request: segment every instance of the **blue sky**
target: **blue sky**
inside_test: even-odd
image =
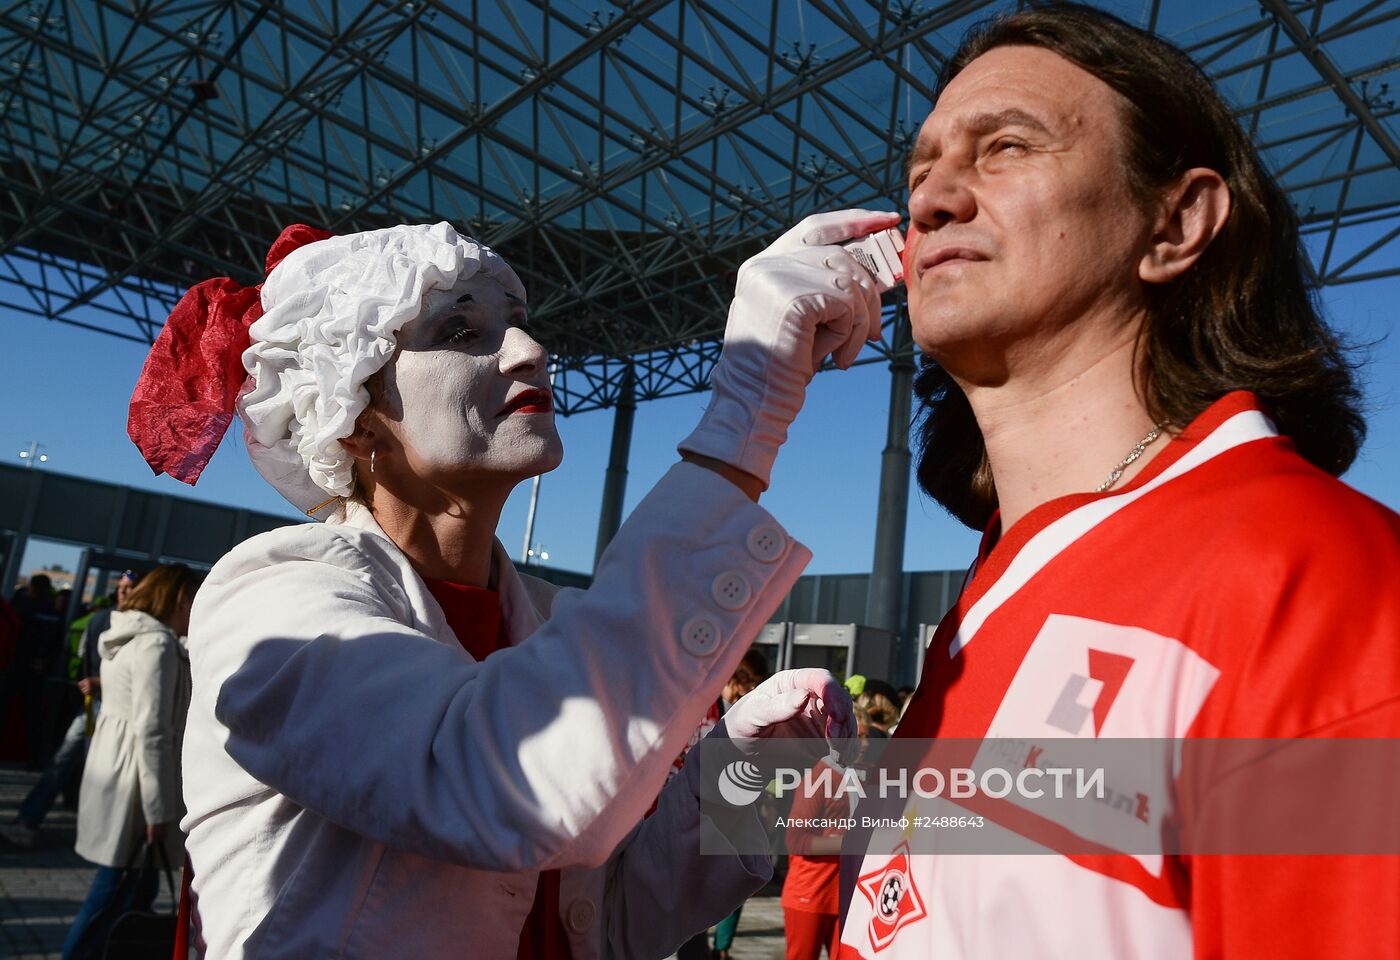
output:
[[[11,345],[0,379],[0,454],[13,464],[31,440],[41,442],[50,458],[47,469],[226,504],[291,515],[290,507],[251,469],[235,427],[194,489],[165,477],[155,478],[125,434],[126,406],[146,352],[141,345],[9,312],[0,304],[0,321]],[[868,572],[872,558],[880,461],[886,431],[889,373],[882,363],[819,375],[782,454],[763,504],[816,554],[809,573]],[[1400,369],[1400,346],[1387,337],[1400,293],[1400,278],[1326,289],[1323,298],[1329,318],[1350,340],[1373,343],[1363,370],[1370,432],[1360,458],[1345,479],[1393,509],[1400,509],[1400,414],[1395,386]],[[543,479],[535,539],[546,546],[551,566],[590,571],[612,423],[611,410],[560,419],[566,453],[564,465]],[[636,413],[627,497],[629,511],[676,459],[675,444],[688,432],[705,405],[706,394],[642,403]],[[964,568],[976,547],[976,537],[916,491],[909,508],[905,569],[919,570]],[[498,535],[513,556],[522,550],[529,484],[516,490],[503,513]],[[24,569],[56,560],[72,568],[77,550],[36,543]]]

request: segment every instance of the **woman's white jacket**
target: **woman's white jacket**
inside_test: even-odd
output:
[[[561,590],[517,574],[498,543],[494,567],[512,648],[477,663],[460,646],[421,579],[364,508],[351,503],[344,523],[297,525],[241,543],[215,566],[196,598],[189,640],[195,687],[184,751],[186,820],[198,915],[210,957],[305,958],[313,957],[513,960],[541,869],[562,868],[560,909],[575,960],[665,957],[692,934],[723,917],[769,877],[767,857],[699,855],[699,832],[712,829],[699,813],[694,770],[661,789],[673,761],[756,635],[794,583],[811,554],[738,490],[710,471],[683,462],[672,469],[633,513],[602,557],[590,590]]]
[[[147,825],[178,822],[183,812],[180,789],[181,742],[191,695],[190,669],[184,644],[167,625],[141,611],[114,611],[108,628],[98,639],[103,702],[85,762],[79,802],[76,852],[87,860],[106,866],[125,867],[145,843]],[[166,848],[172,867],[178,867],[181,857],[178,830],[167,832]]]

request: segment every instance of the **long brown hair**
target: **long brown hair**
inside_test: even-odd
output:
[[[1129,189],[1144,202],[1193,167],[1213,168],[1227,181],[1233,203],[1228,222],[1193,266],[1174,282],[1153,286],[1137,347],[1143,400],[1154,421],[1184,426],[1225,393],[1242,388],[1255,393],[1304,458],[1337,476],[1355,459],[1365,433],[1353,368],[1338,337],[1320,316],[1314,291],[1306,279],[1297,216],[1284,193],[1265,170],[1250,140],[1203,71],[1177,47],[1106,12],[1077,4],[1058,4],[988,20],[972,29],[941,73],[939,92],[972,61],[995,47],[1017,45],[1044,48],[1088,71],[1119,94],[1125,173]],[[925,357],[914,388],[920,402],[917,476],[921,487],[962,522],[981,530],[998,504],[983,440],[966,395],[948,373]]]
[[[169,626],[175,613],[183,603],[192,598],[203,576],[181,563],[160,565],[145,575],[119,606],[121,611],[137,610],[145,613]]]

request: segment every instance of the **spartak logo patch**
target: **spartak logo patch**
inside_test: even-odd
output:
[[[884,865],[858,878],[858,887],[872,906],[873,913],[869,926],[869,936],[872,947],[877,953],[891,944],[899,930],[927,916],[927,909],[914,883],[910,866],[909,847],[907,839]]]

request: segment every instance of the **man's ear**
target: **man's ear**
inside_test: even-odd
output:
[[[1171,282],[1192,266],[1226,224],[1231,210],[1231,200],[1229,187],[1219,173],[1209,168],[1192,168],[1186,172],[1164,197],[1159,219],[1150,240],[1150,245],[1139,264],[1139,278],[1145,282],[1157,284]]]

